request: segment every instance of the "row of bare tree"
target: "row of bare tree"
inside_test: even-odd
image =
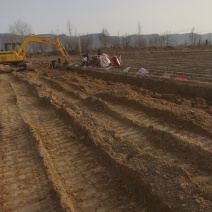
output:
[[[137,32],[134,39],[134,43],[132,43],[131,37],[127,34],[120,36],[119,35],[115,36],[111,36],[107,29],[103,28],[98,37],[100,46],[103,48],[127,48],[131,47],[142,48],[146,46],[153,46],[157,47],[168,46],[176,45],[175,41],[172,40],[171,35],[168,31],[161,35],[155,34],[151,35],[151,37],[146,41],[145,37],[142,32],[142,27],[139,21],[137,24]],[[73,53],[84,52],[92,49],[92,41],[93,43],[92,35],[88,34],[80,35],[78,34],[76,29],[71,25],[70,21],[67,21],[67,26],[68,36],[65,36],[62,42],[67,50]],[[32,34],[32,29],[30,25],[22,20],[19,19],[9,26],[9,32],[13,35],[19,35],[19,39],[23,39],[27,35]],[[195,46],[203,44],[203,41],[201,35],[195,33],[195,29],[193,27],[189,34],[189,38],[185,45]],[[44,52],[50,50],[50,46],[46,44],[32,44],[31,46],[34,52]],[[209,45],[211,41],[205,40],[204,44]],[[51,50],[55,50],[56,46],[51,46]],[[55,34],[53,31],[49,34]]]

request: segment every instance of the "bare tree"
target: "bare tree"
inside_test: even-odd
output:
[[[144,47],[146,44],[146,42],[142,34],[142,27],[139,21],[137,24],[137,33],[136,46],[139,48]]]
[[[89,50],[90,47],[91,49],[92,41],[92,35],[87,34],[87,35],[80,36],[81,46],[82,52],[85,52]]]
[[[202,35],[201,34],[197,34],[197,42],[199,46],[201,46],[203,42],[202,37]]]
[[[165,44],[165,46],[171,46],[172,44],[171,35],[169,31],[166,31],[163,36],[164,36]]]
[[[127,34],[125,34],[125,35],[121,37],[121,43],[124,48],[129,48],[130,46],[131,40],[129,35]]]
[[[163,35],[160,35],[159,44],[159,46],[162,46],[160,47],[165,46],[165,42],[166,44],[165,39],[165,34],[161,34]]]
[[[157,34],[153,34],[155,35],[152,35],[149,41],[149,45],[152,46],[156,46],[154,47],[160,46],[160,36]]]
[[[73,51],[74,47],[74,42],[73,44],[74,40],[73,31],[74,29],[70,21],[71,20],[68,20],[66,26],[67,26],[68,34],[67,41],[66,39],[65,45],[69,52],[70,50],[70,52]]]
[[[30,44],[31,50],[33,53],[37,53],[38,51],[38,45],[36,43],[32,43]],[[29,54],[29,50],[28,48],[28,52]]]
[[[38,43],[38,51],[41,52],[46,52],[48,48],[48,44],[40,43]]]
[[[53,50],[54,52],[57,51],[57,46],[55,45],[51,45],[52,52]],[[54,31],[55,30],[51,30],[50,34],[52,34],[50,35],[54,37],[56,35]]]
[[[195,46],[197,44],[198,36],[195,32],[195,30],[196,29],[192,28],[190,33],[189,34],[189,39],[191,46]]]
[[[207,40],[208,40],[208,45],[211,45],[211,39],[210,34]]]
[[[80,37],[77,32],[77,30],[75,27],[74,31],[74,35],[72,39],[72,45],[73,43],[72,47],[73,46],[72,52],[75,53],[79,52],[80,55],[81,53],[81,44]]]
[[[154,47],[153,37],[150,37],[149,40],[148,45],[152,47],[153,45]]]
[[[66,25],[67,27],[68,32],[69,36],[72,36],[73,34],[73,26],[71,24],[70,20],[68,20]]]
[[[72,26],[70,21],[68,20],[66,25],[67,26],[68,34],[68,35],[65,41],[64,45],[69,52],[76,54],[77,52],[81,52],[81,42],[79,34],[78,36],[77,28]]]
[[[56,25],[56,34],[58,37],[60,33],[60,29],[59,25]]]
[[[118,32],[118,35],[111,38],[111,44],[113,48],[120,48],[121,46],[121,40]]]
[[[106,48],[109,44],[111,40],[110,35],[107,29],[102,29],[102,31],[99,36],[100,44],[101,42],[102,47]]]
[[[25,36],[32,34],[32,29],[30,25],[26,22],[22,21],[24,20],[19,19],[15,21],[14,20],[13,24],[10,24],[9,27],[9,32],[12,34],[16,35],[20,35],[22,40]]]

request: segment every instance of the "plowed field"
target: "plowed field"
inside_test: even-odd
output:
[[[201,51],[198,57],[192,52],[183,55],[176,51],[164,52],[159,52],[152,53],[141,53],[132,57],[127,57],[123,62],[124,66],[134,66],[128,74],[114,68],[108,71],[94,68],[83,69],[73,68],[66,70],[51,70],[47,68],[51,57],[43,56],[31,58],[37,70],[0,74],[0,204],[0,210],[5,212],[14,211],[86,211],[122,211],[212,211],[212,70],[212,63],[202,59],[212,57],[212,52]],[[171,73],[189,79],[185,81],[162,78],[163,73]],[[135,76],[136,68],[145,66],[150,72],[149,76]],[[193,59],[198,65],[191,65]],[[166,63],[162,62],[166,53]],[[158,64],[159,69],[155,68]]]

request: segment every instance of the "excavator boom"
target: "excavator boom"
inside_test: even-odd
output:
[[[28,43],[35,42],[43,43],[48,44],[56,45],[58,49],[61,53],[64,58],[66,63],[70,63],[71,61],[69,56],[61,42],[56,36],[56,38],[52,38],[49,36],[37,36],[29,35],[31,36],[26,36],[21,44],[19,49],[18,50],[2,51],[0,53],[0,63],[16,63],[23,62],[26,58],[26,52],[27,52],[26,48],[25,48]]]

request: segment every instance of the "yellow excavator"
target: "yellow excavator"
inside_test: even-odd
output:
[[[35,42],[43,43],[48,44],[56,45],[58,49],[61,53],[64,58],[66,63],[68,64],[71,62],[69,56],[61,42],[57,37],[53,38],[52,38],[49,36],[44,36],[28,35],[30,36],[26,36],[23,40],[22,43],[9,42],[5,43],[5,51],[0,51],[0,63],[5,64],[18,64],[26,61],[26,56],[27,50],[26,46],[28,43]]]

